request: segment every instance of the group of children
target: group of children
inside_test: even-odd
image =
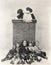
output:
[[[22,19],[26,22],[34,22],[34,20],[36,20],[35,16],[34,16],[32,8],[28,7],[26,7],[25,11],[21,9],[18,9],[17,12],[17,17],[18,19]]]
[[[30,42],[26,40],[24,40],[20,43],[15,43],[17,44],[13,45],[13,47],[8,53],[5,58],[1,60],[2,62],[7,60],[11,60],[11,62],[9,63],[14,64],[17,59],[17,64],[23,64],[21,63],[25,64],[26,63],[30,64],[36,60],[37,61],[39,62],[43,59],[41,58],[47,59],[46,52],[41,51],[41,50],[36,44],[36,42]]]

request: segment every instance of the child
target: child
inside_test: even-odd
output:
[[[35,42],[34,45],[34,54],[36,55],[36,59],[37,61],[41,61],[41,57],[45,59],[47,59],[46,54],[46,52],[41,51],[41,50],[36,44]],[[40,59],[37,58],[40,57]]]
[[[18,63],[20,59],[19,56],[19,43],[16,43],[16,49],[17,53],[11,61],[10,63],[13,64],[14,64],[14,63],[16,60],[17,58]]]
[[[20,58],[23,62],[24,64],[27,60],[28,58],[29,60],[29,55],[28,57],[29,52],[28,45],[29,45],[27,40],[26,40],[22,41],[22,42],[20,46],[19,52],[20,56]]]
[[[30,14],[32,19],[35,19],[35,17],[33,13],[32,14],[33,10],[29,7],[27,7],[26,10],[29,11]]]
[[[14,46],[13,44],[13,48],[10,50],[9,51],[5,58],[1,60],[2,62],[8,60],[12,59],[16,54],[17,53],[16,48],[15,44]]]
[[[17,14],[18,14],[17,18],[19,19],[23,19],[23,16],[24,14],[22,9],[18,9]]]

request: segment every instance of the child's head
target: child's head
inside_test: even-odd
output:
[[[29,44],[30,48],[32,46],[32,42],[30,42]]]
[[[33,42],[33,46],[36,46],[36,42]]]
[[[22,9],[18,9],[17,13],[20,14],[24,13],[23,12],[23,10]]]
[[[27,45],[27,41],[25,39],[23,42],[23,46],[26,46]]]
[[[33,10],[29,7],[28,7],[25,9],[31,13],[32,11]]]

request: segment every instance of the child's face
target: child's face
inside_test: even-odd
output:
[[[23,12],[26,14],[30,14],[30,12],[26,10]]]
[[[23,41],[23,46],[26,46],[27,42],[25,41]]]
[[[29,44],[30,48],[32,45],[31,41]]]
[[[19,47],[19,44],[17,42],[16,47]]]
[[[30,12],[26,10],[24,10],[24,12],[25,14],[29,14]]]

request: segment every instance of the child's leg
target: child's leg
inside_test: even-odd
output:
[[[14,64],[14,63],[17,58],[17,56],[14,56],[10,63],[13,64]]]
[[[41,50],[41,54],[40,52],[39,56],[45,59],[47,59],[46,52],[42,52]]]
[[[9,55],[8,53],[5,58],[1,60],[2,62],[8,60],[12,59],[11,58],[11,54]]]

